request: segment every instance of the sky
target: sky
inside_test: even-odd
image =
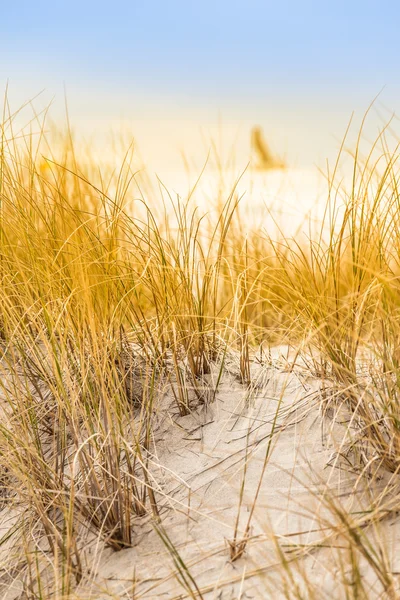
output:
[[[8,80],[10,97],[16,105],[44,90],[38,102],[46,102],[55,97],[55,115],[62,112],[65,88],[72,121],[89,132],[115,127],[130,127],[156,155],[200,139],[205,148],[204,135],[214,135],[221,123],[234,139],[243,140],[252,124],[261,124],[273,146],[297,163],[323,159],[324,153],[337,146],[353,110],[360,116],[376,95],[380,93],[376,106],[382,119],[388,118],[392,110],[400,110],[400,39],[398,33],[400,5],[397,1],[343,0],[328,1],[260,0],[148,0],[66,1],[21,0],[12,3],[0,0],[0,86],[4,88]]]

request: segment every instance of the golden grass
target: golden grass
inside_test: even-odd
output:
[[[336,182],[339,163],[329,177],[324,222],[309,241],[284,238],[273,240],[260,230],[245,231],[240,218],[240,200],[235,187],[226,198],[216,198],[217,211],[202,214],[192,198],[166,200],[162,210],[156,208],[161,199],[145,192],[131,203],[135,178],[130,149],[118,173],[96,173],[95,164],[78,161],[70,131],[58,141],[53,153],[38,115],[32,120],[40,133],[38,140],[12,132],[14,115],[6,112],[1,130],[0,163],[0,313],[2,414],[0,428],[0,457],[4,502],[22,511],[17,532],[26,552],[18,558],[25,567],[26,597],[47,598],[51,588],[56,598],[67,598],[82,578],[81,545],[84,533],[91,530],[115,550],[132,545],[132,520],[150,513],[160,523],[156,489],[151,471],[152,421],[164,389],[172,390],[180,415],[187,414],[200,403],[212,402],[217,390],[205,380],[212,363],[219,363],[221,376],[228,347],[239,351],[241,382],[251,385],[251,355],[256,344],[284,339],[308,347],[315,357],[314,367],[327,383],[326,403],[348,402],[359,430],[355,446],[363,468],[396,475],[400,467],[400,268],[400,205],[398,185],[398,148],[389,151],[383,131],[365,158],[361,157],[360,140],[353,157],[353,174],[348,191]],[[354,570],[348,598],[366,597],[360,579],[357,597],[357,552],[366,555],[389,597],[395,597],[393,580],[360,535],[335,498],[326,503],[336,520],[327,527],[345,537]],[[172,554],[184,587],[193,598],[202,594],[161,525],[156,526]],[[43,559],[34,540],[44,536],[54,573],[42,591]],[[287,597],[305,597],[292,579],[290,562],[281,554]],[[234,539],[233,552],[247,539]]]

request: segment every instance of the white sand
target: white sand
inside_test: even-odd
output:
[[[321,501],[321,494],[329,489],[350,510],[355,510],[363,501],[350,494],[356,479],[338,453],[348,425],[323,415],[320,406],[320,382],[299,366],[292,370],[279,357],[284,349],[275,349],[272,362],[263,366],[252,363],[253,386],[246,391],[236,377],[237,365],[231,362],[223,378],[215,401],[182,418],[171,399],[167,397],[157,416],[154,434],[155,448],[151,468],[155,481],[162,525],[200,589],[204,598],[226,600],[231,599],[284,598],[284,569],[278,555],[276,541],[286,544],[299,544],[299,570],[293,569],[295,580],[302,590],[301,568],[318,591],[318,598],[342,598],[343,588],[337,587],[339,564],[334,557],[336,550],[319,548],[307,550],[306,546],[330,533],[321,529],[321,519],[326,513]],[[135,547],[116,552],[89,538],[83,555],[89,571],[76,592],[78,598],[174,599],[191,597],[177,579],[173,559],[155,530],[151,515],[135,520],[134,531]],[[260,480],[261,485],[250,529],[250,538],[243,556],[234,562],[230,561],[228,541],[233,539],[244,475],[244,493],[240,513],[238,539],[243,535]],[[384,539],[394,568],[400,544],[400,532],[396,521],[385,520],[381,526],[380,539]],[[380,590],[372,568],[361,561],[361,570],[371,598],[379,597]],[[1,596],[8,599],[20,597],[16,587]],[[277,414],[274,435],[271,442],[271,431]],[[332,536],[329,543],[337,546],[338,540]],[[303,598],[310,597],[305,590]]]
[[[160,414],[156,436],[157,442],[153,468],[160,492],[159,496],[163,526],[205,597],[222,599],[283,597],[281,575],[283,570],[276,552],[275,536],[285,536],[288,543],[308,544],[324,537],[319,520],[324,511],[318,498],[319,491],[330,488],[336,496],[351,492],[355,477],[339,466],[337,450],[345,432],[345,425],[334,424],[324,417],[318,407],[320,382],[298,369],[293,372],[277,364],[263,367],[253,365],[253,374],[256,378],[252,391],[246,392],[233,376],[225,376],[215,402],[181,418],[172,404],[166,414]],[[133,587],[136,593],[135,598],[181,598],[190,597],[174,575],[173,561],[149,520],[135,526],[136,547],[116,553],[105,549],[97,559],[92,584],[84,589],[89,598],[131,598]],[[243,535],[263,469],[274,417],[278,409],[279,415],[250,530],[251,537],[243,557],[230,563],[228,540],[232,540],[239,506],[240,491],[246,466],[243,503],[240,511],[239,536]],[[302,560],[308,578],[318,583],[322,597],[342,597],[335,595],[335,565],[319,550]],[[329,434],[324,435],[321,425],[324,421]],[[330,460],[336,467],[326,467]],[[374,576],[366,569],[366,576]]]

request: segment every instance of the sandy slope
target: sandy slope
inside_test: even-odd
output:
[[[161,527],[173,545],[169,552],[157,532],[152,517],[136,518],[134,529],[136,543],[133,548],[114,553],[89,533],[82,555],[87,568],[84,579],[76,592],[78,598],[104,600],[112,598],[159,599],[187,598],[195,589],[194,579],[204,598],[225,600],[232,599],[283,598],[294,585],[305,586],[304,578],[318,588],[318,598],[343,598],[335,579],[343,572],[334,553],[340,541],[320,524],[327,513],[323,500],[330,493],[350,510],[358,510],[363,503],[362,484],[358,483],[357,494],[353,493],[357,475],[341,457],[343,440],[348,427],[346,414],[330,418],[321,411],[321,382],[301,365],[291,369],[286,361],[279,359],[285,349],[277,348],[268,362],[262,365],[255,361],[252,365],[253,385],[247,390],[239,383],[234,356],[228,363],[215,400],[184,417],[180,417],[169,395],[162,401],[155,419],[154,448],[151,465],[161,517]],[[400,533],[396,518],[384,520],[379,533],[371,531],[370,538],[384,540],[394,570],[399,568]],[[230,561],[229,542],[233,540],[236,521],[239,515],[237,539],[242,539],[259,484],[259,492],[249,532],[249,540],[244,554],[234,562]],[[286,550],[296,549],[300,557],[297,568],[293,567],[294,581],[286,576],[278,550],[278,540]],[[361,570],[372,599],[381,595],[373,570],[361,561]],[[9,600],[23,597],[17,576],[8,587],[3,585],[0,596]],[[175,549],[185,564],[193,580],[186,574],[186,586],[177,580],[178,570],[173,560]],[[2,513],[2,534],[6,533],[19,517],[5,508]],[[311,548],[312,543],[322,539],[331,534],[326,548]],[[2,559],[13,550],[12,539],[2,547]],[[302,597],[309,598],[309,592],[305,589]],[[344,551],[344,565],[348,558]],[[243,498],[239,509],[242,489]]]
[[[275,364],[267,366],[253,365],[254,386],[246,392],[233,375],[225,375],[215,403],[200,408],[190,416],[178,417],[173,405],[160,415],[156,432],[157,454],[153,457],[159,494],[163,526],[202,592],[205,598],[263,598],[279,591],[281,569],[273,536],[287,536],[289,543],[307,544],[322,537],[317,517],[322,510],[317,495],[327,485],[337,493],[343,494],[350,490],[355,477],[338,468],[326,468],[327,463],[336,457],[335,436],[339,445],[345,426],[336,424],[325,437],[320,424],[324,419],[318,407],[320,382],[298,370],[291,371]],[[173,560],[149,521],[136,526],[137,544],[134,548],[117,553],[105,549],[97,559],[91,586],[86,587],[84,594],[101,598],[130,597],[135,588],[135,598],[170,598],[187,597],[187,593],[174,576]],[[239,523],[239,538],[243,535],[261,476],[261,487],[250,529],[251,537],[243,557],[230,563],[228,541],[233,539],[244,475],[244,492]],[[310,576],[318,580],[329,596],[333,592],[331,567],[318,560],[318,556],[309,560]],[[263,478],[262,473],[267,451],[269,456]],[[277,419],[273,439],[271,435],[275,415]]]

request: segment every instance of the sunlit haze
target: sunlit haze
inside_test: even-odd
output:
[[[277,152],[286,156],[292,166],[307,167],[333,157],[352,112],[359,118],[376,95],[382,93],[375,106],[384,122],[399,105],[399,49],[397,26],[400,9],[397,2],[272,2],[259,0],[203,2],[172,1],[60,2],[26,1],[4,4],[0,27],[0,80],[3,90],[9,81],[9,96],[15,106],[43,91],[35,106],[43,106],[55,98],[51,115],[56,119],[63,114],[65,89],[72,124],[87,136],[111,131],[129,131],[137,138],[140,152],[158,168],[181,166],[181,150],[201,164],[210,148],[210,139],[222,139],[221,147],[226,154],[234,144],[239,167],[244,166],[248,157],[249,131],[254,124],[261,125],[270,144]]]

